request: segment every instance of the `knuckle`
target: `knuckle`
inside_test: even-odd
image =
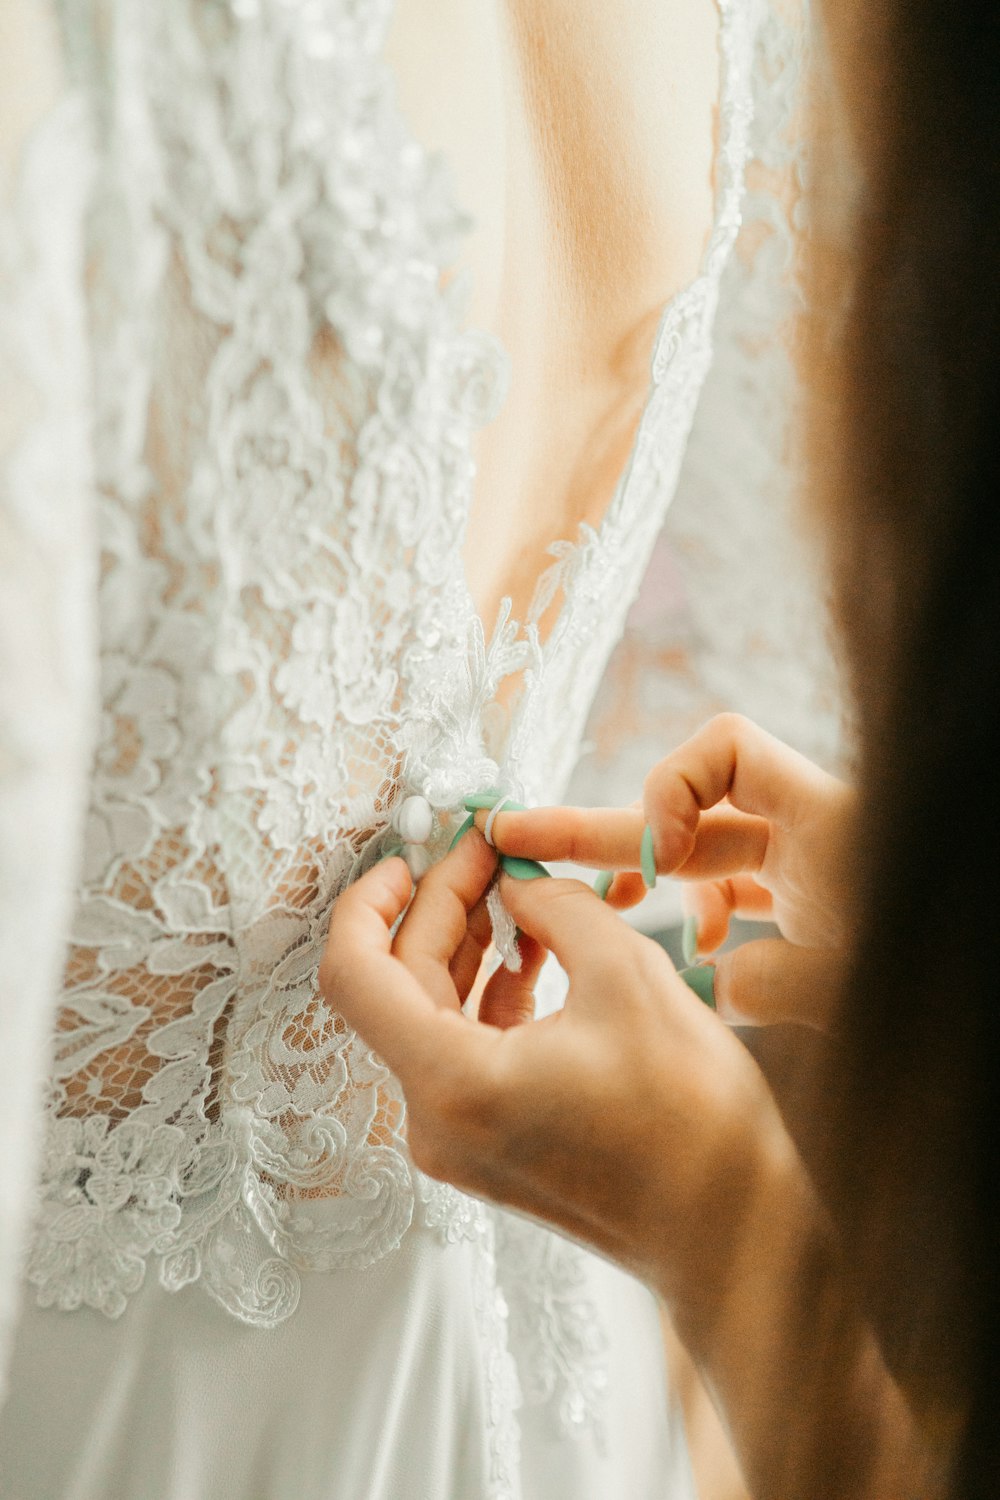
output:
[[[318,987],[327,1003],[337,1008],[339,1003],[357,987],[366,965],[366,955],[363,949],[348,940],[342,935],[331,932],[318,968],[317,979]]]
[[[665,953],[654,940],[636,935],[635,940],[629,947],[627,969],[620,965],[607,971],[607,984],[623,993],[623,998],[628,998],[630,993],[641,1003],[650,999],[664,984],[669,983],[671,966]]]
[[[671,769],[668,759],[664,759],[654,765],[644,778],[643,787],[643,801],[644,805],[657,801],[662,791],[672,780],[677,773]]]
[[[586,842],[587,822],[586,814],[581,810],[575,809],[565,814],[566,821],[565,832],[565,857],[569,860],[576,860],[580,858]]]
[[[342,987],[340,964],[337,951],[333,944],[328,944],[318,969],[318,986],[325,999],[329,1001],[335,997]]]
[[[556,877],[543,882],[534,882],[543,888],[539,893],[553,905],[562,909],[567,908],[573,910],[577,909],[581,896],[588,896],[592,894],[589,887],[579,880],[568,877]]]
[[[671,973],[673,967],[664,949],[653,939],[636,933],[632,951],[633,963],[643,978],[654,983],[661,981]]]
[[[727,711],[714,717],[707,726],[707,730],[724,736],[737,742],[743,742],[752,728],[751,721],[743,715],[734,711]]]

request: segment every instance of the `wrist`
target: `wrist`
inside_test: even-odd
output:
[[[679,1336],[700,1369],[723,1415],[751,1491],[791,1500],[804,1494],[803,1476],[812,1475],[812,1495],[873,1500],[896,1500],[908,1493],[930,1493],[926,1456],[900,1393],[889,1376],[844,1268],[834,1230],[775,1111],[773,1120],[761,1123],[752,1150],[740,1159],[746,1182],[725,1223],[720,1221],[699,1269],[689,1257],[684,1264],[664,1262],[658,1284]]]
[[[807,1238],[827,1229],[802,1163],[763,1078],[750,1058],[744,1054],[735,1074],[718,1073],[710,1093],[726,1097],[702,1100],[703,1149],[692,1154],[695,1181],[680,1216],[681,1223],[660,1236],[654,1283],[678,1323],[694,1341],[718,1321],[720,1310],[734,1298],[743,1306],[752,1281],[769,1276],[771,1268],[803,1249]]]

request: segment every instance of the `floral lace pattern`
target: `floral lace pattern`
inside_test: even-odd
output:
[[[510,1214],[499,1214],[497,1240],[499,1272],[509,1311],[513,1346],[518,1352],[518,1371],[525,1404],[552,1407],[561,1432],[569,1437],[588,1432],[601,1450],[605,1441],[604,1404],[608,1394],[607,1337],[587,1288],[585,1258],[577,1246],[530,1221]]]
[[[533,799],[557,797],[575,756],[583,718],[670,499],[709,357],[719,282],[739,227],[755,6],[735,0],[720,4],[723,77],[716,222],[701,273],[664,311],[639,438],[602,527],[556,547],[524,629],[503,609],[487,642],[466,587],[459,551],[474,480],[472,434],[495,413],[506,389],[506,356],[490,337],[462,328],[463,288],[446,277],[464,227],[442,166],[407,134],[381,57],[389,0],[63,0],[68,47],[95,101],[100,166],[88,213],[96,457],[101,536],[101,724],[87,820],[86,857],[57,1027],[42,1218],[28,1274],[43,1303],[121,1314],[153,1257],[168,1289],[198,1282],[235,1316],[264,1327],[294,1311],[300,1271],[368,1266],[395,1248],[415,1220],[448,1237],[483,1236],[480,1211],[459,1194],[424,1183],[406,1156],[404,1105],[396,1080],[318,995],[316,976],[333,900],[381,852],[398,796],[420,792],[436,813],[431,853],[446,849],[464,793],[491,783]],[[539,1261],[547,1312],[529,1386],[578,1426],[600,1407],[600,1335],[582,1330],[575,1249],[558,1244]],[[516,671],[525,685],[509,716],[497,708],[498,686]],[[535,622],[559,594],[562,609],[543,647]]]

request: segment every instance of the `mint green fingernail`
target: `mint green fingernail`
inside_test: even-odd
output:
[[[698,946],[697,941],[697,918],[693,915],[688,915],[684,922],[682,933],[682,953],[686,965],[692,966],[697,963]]]
[[[497,788],[487,788],[480,792],[472,794],[463,800],[463,806],[468,813],[483,810],[490,810],[499,801],[503,794]]]
[[[653,835],[651,827],[647,825],[643,832],[640,850],[640,864],[642,876],[648,889],[652,889],[656,886],[657,876],[653,843]]]
[[[532,860],[505,855],[501,857],[500,863],[504,872],[513,878],[521,880],[531,880],[543,877],[547,877],[551,874],[544,866]]]
[[[715,991],[715,966],[710,964],[705,964],[687,968],[679,972],[679,976],[692,991],[712,1010],[716,1010]]]
[[[503,799],[504,802],[504,811],[518,812],[527,810],[525,806],[511,798],[504,798],[502,794],[491,789],[484,792],[475,794],[465,799],[463,805],[466,810],[473,813],[477,811],[490,810]]]
[[[449,852],[454,849],[457,844],[461,839],[471,828],[475,826],[475,815],[470,813],[460,826],[453,837],[449,846]]]
[[[609,891],[614,879],[615,873],[613,870],[606,870],[599,873],[595,880],[593,888],[595,893],[602,901],[606,899]]]

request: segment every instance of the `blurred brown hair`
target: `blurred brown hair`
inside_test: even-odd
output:
[[[834,83],[821,112],[851,170],[817,174],[820,225],[813,268],[813,476],[823,509],[858,718],[863,793],[857,843],[858,936],[853,975],[845,997],[838,1064],[827,1080],[829,1167],[843,1224],[891,1364],[928,1429],[938,1431],[953,1453],[952,1493],[963,1498],[1000,1496],[1000,1257],[993,1202],[1000,1142],[996,1137],[1000,1041],[997,778],[1000,734],[1000,13],[995,4],[933,0],[826,0]],[[840,197],[840,221],[822,205],[832,181],[847,182],[853,187]]]

